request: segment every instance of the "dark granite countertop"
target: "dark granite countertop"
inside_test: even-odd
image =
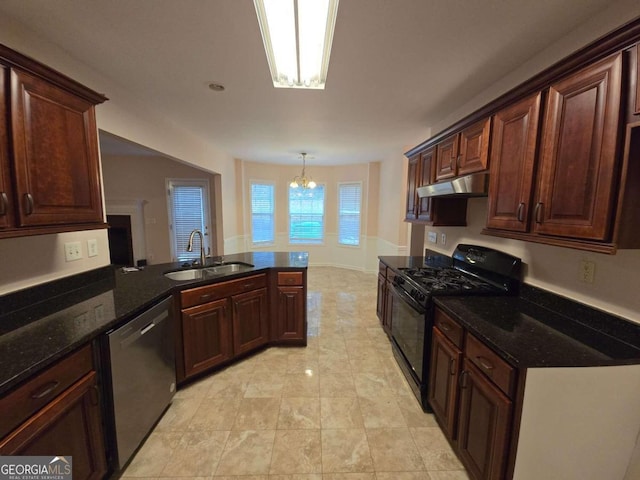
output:
[[[0,395],[73,350],[124,322],[177,291],[248,275],[272,268],[283,269],[307,269],[309,255],[305,252],[249,252],[224,256],[224,262],[241,262],[254,265],[244,271],[213,276],[198,280],[175,281],[165,277],[163,273],[183,268],[180,263],[175,263],[147,266],[143,270],[127,273],[107,267],[0,297]]]
[[[434,296],[434,303],[448,313],[471,333],[489,346],[508,362],[516,368],[587,366],[598,366],[640,363],[640,325],[549,292],[527,285],[522,285],[518,296]],[[404,257],[384,256],[379,259],[394,270],[423,266],[425,261],[424,257]]]

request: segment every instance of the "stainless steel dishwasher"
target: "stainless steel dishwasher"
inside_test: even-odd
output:
[[[116,447],[114,466],[122,469],[169,405],[175,393],[176,388],[174,332],[172,309],[172,298],[169,297],[115,330],[107,333],[111,384],[114,432]]]

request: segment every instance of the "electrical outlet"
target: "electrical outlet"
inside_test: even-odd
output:
[[[592,284],[594,283],[595,269],[595,262],[586,260],[581,261],[580,280],[585,283]]]
[[[91,239],[87,240],[87,253],[88,257],[94,257],[98,255],[98,246],[97,239]]]
[[[69,242],[64,244],[65,250],[65,261],[68,262],[75,261],[82,258],[81,242]]]
[[[441,243],[443,246],[446,245],[446,235],[447,234],[443,233],[441,235]]]
[[[428,232],[428,241],[435,244],[436,242],[437,244],[437,233],[435,232]]]

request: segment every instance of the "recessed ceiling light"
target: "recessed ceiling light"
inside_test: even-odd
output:
[[[216,83],[209,83],[208,87],[212,90],[217,92],[221,92],[225,90],[225,88],[223,85]]]

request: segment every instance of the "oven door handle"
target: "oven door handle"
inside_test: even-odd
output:
[[[408,304],[409,306],[420,314],[426,314],[426,309],[412,298],[412,297],[403,290],[398,288],[394,285],[392,285],[392,289],[395,296],[397,296],[401,300]]]

